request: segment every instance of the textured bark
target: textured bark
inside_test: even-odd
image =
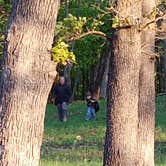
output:
[[[143,44],[142,62],[140,71],[139,82],[139,94],[138,115],[139,120],[138,129],[138,150],[139,166],[154,166],[154,130],[155,98],[155,85],[154,74],[155,76],[154,69],[154,60],[153,56],[155,41],[155,37],[154,24],[152,24],[151,27],[146,30],[145,29],[142,33],[142,46]],[[145,15],[153,11],[153,10],[155,6],[155,0],[143,0],[142,10],[142,14]],[[145,18],[144,21],[145,23],[150,21],[151,20]],[[153,19],[155,18],[150,18]]]
[[[44,122],[45,109],[47,101],[47,98],[53,82],[52,71],[55,70],[56,65],[51,60],[50,50],[52,45],[57,14],[59,6],[59,0],[15,0],[13,3],[13,7],[9,22],[8,28],[5,41],[5,51],[3,57],[3,67],[2,76],[0,106],[1,106],[0,117],[0,166],[37,166],[39,163],[40,153],[40,149],[42,141]]]
[[[111,56],[109,73],[108,92],[107,96],[108,100],[107,111],[107,124],[105,144],[104,153],[104,166],[136,166],[138,162],[137,149],[137,139],[138,117],[138,111],[139,77],[139,73],[141,62],[141,35],[135,26],[130,26],[126,28],[119,29],[115,32],[113,40],[113,52]],[[118,17],[123,18],[130,16],[133,16],[137,18],[141,18],[141,2],[133,0],[122,0],[117,2],[117,10],[119,14]]]

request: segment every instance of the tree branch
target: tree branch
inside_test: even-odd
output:
[[[80,36],[75,36],[68,39],[67,38],[68,43],[69,41],[78,40],[89,35],[94,35],[99,36],[105,39],[108,39],[107,35],[104,33],[100,31],[95,31],[91,30],[93,31],[89,31],[85,33],[78,35]]]
[[[165,14],[162,16],[158,17],[153,20],[152,20],[144,25],[143,26],[141,29],[144,29],[150,25],[157,22],[157,21],[161,20],[165,20],[166,18],[166,14]]]

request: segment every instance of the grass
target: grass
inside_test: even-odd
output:
[[[166,96],[161,96],[156,99],[156,118],[155,135],[155,158],[156,166],[166,166]]]
[[[81,101],[77,101],[69,106],[69,120],[65,123],[59,122],[57,116],[57,108],[53,105],[48,105],[47,107],[45,121],[45,129],[43,142],[41,154],[41,159],[40,166],[102,166],[103,147],[105,134],[105,122],[106,118],[105,115],[106,109],[106,105],[104,101],[100,101],[100,110],[97,114],[97,121],[92,120],[87,122],[84,120],[86,112],[86,107],[85,103]],[[166,166],[166,112],[163,105],[164,101],[162,97],[156,99],[156,119],[155,142],[155,160],[156,166]]]

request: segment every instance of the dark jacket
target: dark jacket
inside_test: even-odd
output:
[[[92,98],[87,98],[86,100],[87,102],[87,106],[90,107],[94,108],[96,113],[97,112],[99,111],[99,105],[97,101],[98,100],[96,100],[91,97]]]
[[[64,102],[69,102],[69,100],[71,96],[71,92],[69,88],[66,84],[62,85],[61,84],[57,84],[54,89],[54,94],[55,102],[56,106],[58,104],[62,104]]]

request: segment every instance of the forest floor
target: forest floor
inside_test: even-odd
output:
[[[102,164],[103,149],[105,133],[106,119],[105,114],[106,116],[106,104],[104,100],[100,102],[100,110],[97,114],[97,120],[85,121],[86,107],[86,103],[82,101],[77,101],[72,104],[70,104],[69,109],[69,118],[67,122],[63,123],[58,121],[57,114],[57,110],[55,106],[51,104],[47,106],[45,121],[45,129],[42,148],[41,153],[41,157],[40,166],[101,166]],[[166,166],[166,109],[165,111],[166,106],[164,106],[165,101],[164,97],[158,97],[156,100],[156,119],[155,142],[155,162],[156,166]]]

